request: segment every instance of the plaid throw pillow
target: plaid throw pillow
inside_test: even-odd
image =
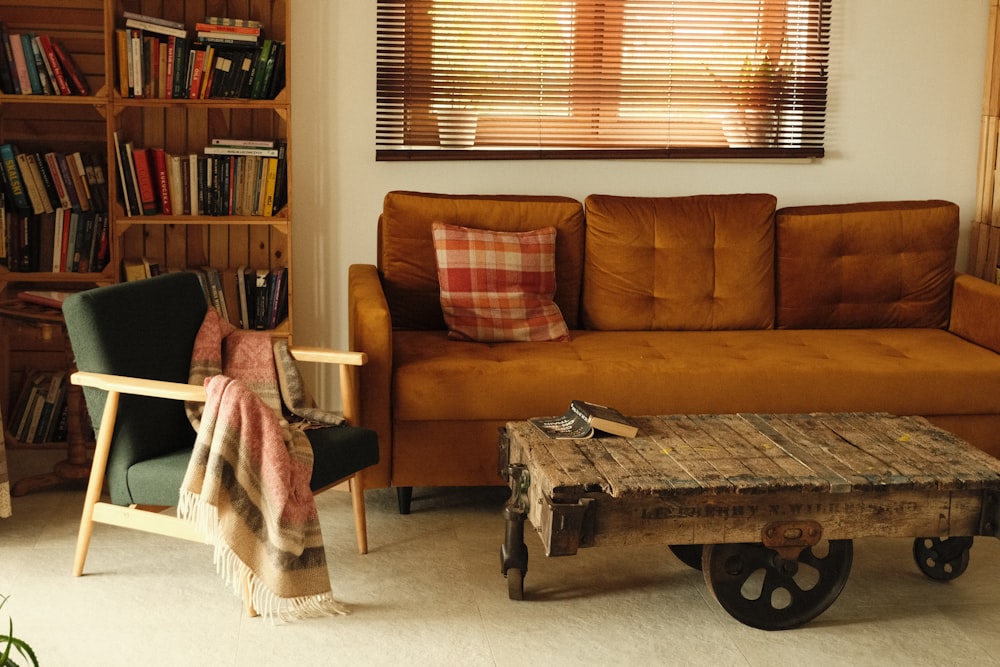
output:
[[[441,305],[451,338],[483,342],[568,340],[569,333],[560,311],[553,299],[556,287],[554,254],[556,230],[552,227],[526,232],[499,232],[433,223],[432,232],[437,261]]]

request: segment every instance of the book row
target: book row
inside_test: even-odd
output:
[[[258,216],[270,217],[277,214],[287,202],[287,142],[264,140],[216,140],[200,154],[174,155],[158,147],[148,148],[136,147],[132,141],[124,140],[116,132],[115,143],[123,203],[127,216],[151,215]]]
[[[103,155],[81,151],[66,153],[48,150],[34,151],[22,151],[16,144],[0,144],[0,160],[3,166],[2,177],[7,206],[22,214],[31,213],[37,214],[50,213],[61,207],[82,211],[94,210],[107,213],[107,187]]]
[[[257,269],[241,266],[235,269],[220,269],[213,267],[204,267],[200,269],[185,269],[198,275],[208,305],[216,310],[223,318],[242,329],[274,329],[288,317],[288,271],[286,267],[277,267],[273,269]],[[166,271],[154,259],[123,260],[123,280],[130,281],[156,276]]]
[[[245,329],[274,329],[288,316],[288,271],[286,267],[279,267],[271,270],[261,269],[255,270],[242,266],[237,268],[234,278],[236,291],[236,303],[226,301],[225,288],[217,289],[218,299],[224,316],[229,316],[229,309],[236,308],[235,317],[230,317],[230,321]]]
[[[197,36],[202,39],[219,41],[220,43],[247,42],[257,43],[262,35],[263,24],[256,20],[214,16],[208,16],[204,20],[194,23]],[[174,21],[157,16],[124,11],[123,16],[127,28],[139,29],[163,35],[187,38],[189,33],[183,22]]]
[[[32,371],[28,373],[23,387],[7,425],[8,430],[19,442],[32,444],[65,441],[67,425],[67,405],[65,400],[67,385],[66,371],[60,370],[54,371]]]
[[[115,30],[118,85],[120,96],[127,97],[194,99],[224,98],[273,99],[284,87],[285,43],[279,40],[262,39],[259,22],[252,25],[224,25],[224,18],[210,17],[195,26],[195,35],[191,36],[183,24],[147,16],[126,13],[125,27]]]
[[[0,218],[2,233],[0,237],[0,258],[11,272],[46,272],[97,273],[102,272],[109,262],[110,253],[109,236],[109,220],[106,213],[59,208],[51,213],[35,214],[23,214],[7,209]]]
[[[89,86],[84,75],[70,55],[61,44],[46,34],[24,33],[13,33],[0,21],[0,90],[5,94],[83,96],[90,94]]]

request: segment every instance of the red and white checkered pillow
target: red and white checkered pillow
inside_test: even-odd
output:
[[[556,230],[552,227],[526,232],[500,232],[434,223],[432,233],[437,260],[441,303],[450,338],[483,342],[568,340],[569,333],[560,311],[553,299],[556,287],[554,258]]]

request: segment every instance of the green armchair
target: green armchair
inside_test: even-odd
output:
[[[207,307],[198,277],[191,273],[174,273],[144,280],[107,286],[74,294],[65,300],[63,311],[78,370],[72,377],[73,384],[82,385],[89,416],[96,427],[97,443],[79,532],[73,575],[81,576],[95,521],[199,541],[203,538],[187,523],[161,511],[176,504],[196,434],[185,413],[184,401],[205,401],[205,388],[187,384],[193,345]],[[378,462],[378,440],[374,430],[346,425],[307,430],[315,461],[310,485],[314,493],[346,480],[350,482],[359,552],[367,552],[362,470]],[[297,361],[339,363],[345,416],[350,420],[358,413],[352,368],[366,362],[364,353],[293,347],[290,351]],[[110,502],[101,502],[105,479]]]

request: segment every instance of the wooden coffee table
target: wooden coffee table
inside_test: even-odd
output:
[[[500,434],[500,469],[513,491],[505,510],[506,534],[500,553],[510,599],[522,600],[529,556],[522,536],[527,518],[541,538],[547,556],[573,555],[579,547],[665,543],[686,563],[703,571],[708,588],[726,611],[745,624],[764,629],[789,629],[815,618],[837,599],[849,575],[855,537],[882,536],[914,538],[914,557],[921,570],[932,578],[949,581],[966,570],[973,535],[998,536],[1000,513],[1000,461],[918,417],[852,413],[847,414],[651,416],[634,418],[640,432],[636,438],[548,439],[527,422],[509,422]]]

